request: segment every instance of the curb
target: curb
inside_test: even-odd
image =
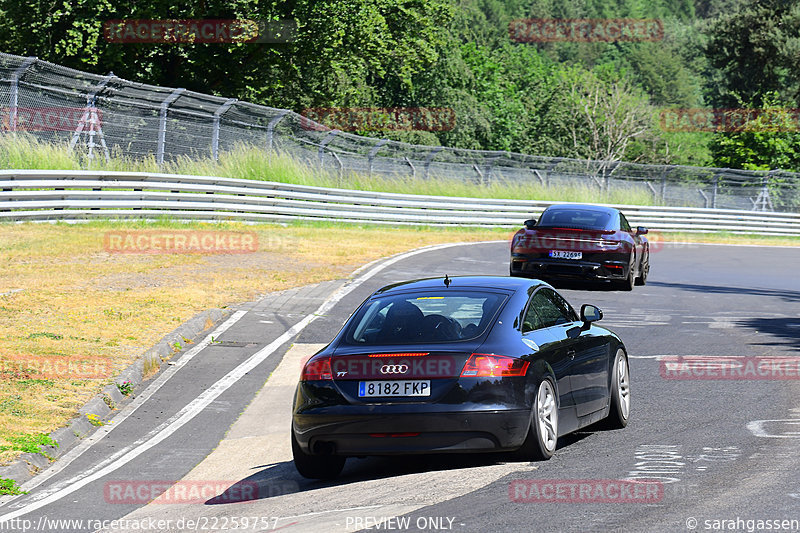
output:
[[[228,309],[211,309],[199,313],[162,338],[157,344],[146,351],[124,370],[108,385],[79,409],[78,416],[72,419],[67,426],[55,430],[49,435],[59,446],[41,446],[42,453],[24,453],[15,459],[11,464],[0,467],[0,478],[11,478],[20,485],[50,465],[52,461],[63,455],[79,441],[91,434],[96,428],[86,415],[96,415],[100,420],[104,420],[120,405],[129,399],[120,392],[118,385],[129,380],[134,391],[146,379],[157,373],[163,363],[196,341],[200,335],[222,321],[232,312]],[[181,346],[180,350],[173,349],[177,342]]]

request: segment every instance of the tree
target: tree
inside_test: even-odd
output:
[[[711,65],[719,71],[711,82],[713,104],[718,107],[735,107],[744,101],[760,106],[766,93],[777,92],[783,100],[800,103],[800,78],[796,75],[800,68],[800,4],[792,0],[750,0],[737,11],[722,15],[708,30],[709,39],[706,50]]]
[[[752,118],[733,131],[716,133],[710,145],[714,165],[729,168],[753,170],[771,170],[778,169],[799,172],[800,168],[800,117],[796,109],[787,108],[784,102],[780,102],[776,93],[766,95],[766,103],[762,108],[753,110]]]
[[[624,78],[606,82],[594,73],[572,71],[567,81],[571,88],[568,103],[573,118],[567,126],[571,136],[574,152],[585,159],[599,161],[592,169],[598,175],[607,175],[614,163],[623,160],[627,149],[632,140],[646,134],[652,127],[652,109],[644,96],[630,86],[629,82]]]

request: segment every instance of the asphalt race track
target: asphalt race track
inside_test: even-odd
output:
[[[800,379],[797,368],[766,361],[800,357],[800,249],[681,244],[653,250],[649,283],[626,294],[601,287],[557,286],[576,309],[585,302],[598,305],[606,315],[600,325],[619,333],[629,349],[633,397],[631,421],[625,430],[581,432],[561,439],[555,456],[548,462],[521,462],[503,454],[350,459],[341,477],[333,482],[306,481],[294,471],[288,437],[291,398],[303,359],[329,341],[354,308],[374,289],[392,282],[436,275],[507,274],[507,242],[442,247],[366,267],[353,282],[335,282],[280,293],[241,307],[215,334],[215,341],[178,357],[109,424],[25,487],[29,494],[0,500],[0,531],[359,531],[721,531],[800,530]],[[337,290],[337,296],[315,316],[324,300]]]

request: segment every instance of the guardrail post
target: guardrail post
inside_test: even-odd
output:
[[[218,161],[219,138],[221,117],[238,99],[228,99],[225,103],[224,103],[214,112],[213,119],[212,142],[212,156],[214,161]]]
[[[321,142],[318,149],[319,164],[319,168],[322,169],[324,164],[324,154],[325,146],[331,142],[340,131],[341,130],[335,129],[328,133],[328,134]]]
[[[37,61],[37,57],[32,56],[25,59],[19,67],[12,72],[10,83],[11,83],[10,92],[10,104],[11,112],[9,128],[10,131],[16,131],[17,126],[18,106],[18,90],[19,80],[22,76],[33,63]]]
[[[390,141],[387,139],[380,139],[376,144],[368,153],[368,175],[372,176],[374,159],[379,149]]]
[[[270,151],[272,150],[273,140],[273,135],[275,126],[289,113],[289,110],[286,110],[269,121],[267,128],[267,150]]]
[[[162,103],[160,107],[160,116],[157,147],[157,163],[159,167],[163,164],[165,147],[165,139],[167,120],[167,114],[168,108],[186,89],[180,88],[174,90]]]
[[[442,146],[438,146],[431,150],[426,158],[424,165],[424,179],[428,179],[429,175],[429,169],[432,161],[438,152],[440,152],[443,148]]]

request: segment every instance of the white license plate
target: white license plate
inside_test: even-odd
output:
[[[548,253],[551,258],[572,259],[582,259],[582,252],[568,251],[562,251],[552,250]]]
[[[365,381],[359,382],[358,397],[397,397],[430,396],[430,380],[397,380],[395,381]]]

